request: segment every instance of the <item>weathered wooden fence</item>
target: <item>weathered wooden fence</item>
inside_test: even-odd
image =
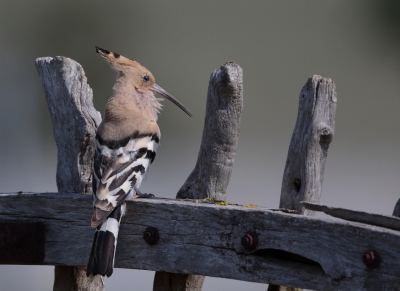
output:
[[[177,200],[159,198],[127,202],[128,213],[121,224],[115,267],[156,271],[153,290],[201,290],[205,275],[271,284],[268,290],[299,290],[305,288],[316,290],[398,290],[400,264],[399,260],[400,242],[400,221],[397,217],[376,215],[317,205],[320,199],[324,169],[328,148],[333,138],[336,95],[334,83],[330,79],[314,76],[308,79],[299,96],[299,109],[283,177],[280,210],[224,204],[237,144],[242,104],[242,69],[236,64],[229,61],[211,75],[208,93],[206,115],[202,141],[197,162],[193,171],[177,194]],[[90,196],[91,188],[91,171],[95,132],[102,118],[93,106],[92,94],[81,66],[70,58],[38,58],[36,64],[45,93],[53,125],[58,151],[57,179],[58,193],[0,193],[0,264],[19,264],[56,265],[54,290],[104,290],[104,282],[99,276],[87,278],[85,272],[93,237],[89,221],[92,209]],[[321,211],[342,219],[313,218],[315,211]],[[152,240],[157,235],[156,244],[149,244],[149,235]],[[158,235],[148,230],[148,226],[158,230]],[[394,215],[398,216],[400,207],[396,205]],[[147,241],[142,237],[147,230]]]

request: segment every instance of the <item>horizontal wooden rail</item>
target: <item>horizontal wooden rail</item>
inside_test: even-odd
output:
[[[344,220],[310,217],[276,211],[258,207],[254,208],[235,205],[219,205],[204,203],[199,200],[139,199],[127,202],[128,212],[121,227],[115,266],[119,268],[141,269],[186,274],[196,274],[256,282],[299,287],[317,290],[354,290],[354,286],[358,286],[357,290],[395,290],[400,280],[400,259],[400,232],[385,228]],[[89,223],[92,202],[90,195],[78,194],[67,194],[61,195],[54,193],[22,194],[0,194],[0,222],[43,222],[46,232],[44,265],[66,265],[73,266],[86,265],[90,251],[93,233]],[[154,245],[147,244],[143,238],[143,233],[148,226],[157,228],[159,232],[159,242]],[[256,232],[258,243],[253,250],[247,250],[241,245],[242,237],[249,232]],[[367,267],[363,260],[363,255],[372,249],[379,255],[380,261],[375,268]]]

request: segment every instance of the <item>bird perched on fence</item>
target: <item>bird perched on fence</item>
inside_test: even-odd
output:
[[[150,71],[140,64],[120,55],[101,48],[96,47],[96,52],[108,62],[112,69],[116,70],[118,75],[113,90],[113,95],[107,102],[104,119],[98,128],[96,136],[96,146],[93,167],[93,199],[94,213],[91,220],[91,226],[97,228],[94,239],[87,269],[87,275],[95,275],[112,276],[119,226],[126,207],[124,200],[153,196],[147,194],[143,194],[138,190],[146,176],[149,166],[154,160],[160,139],[160,131],[156,122],[158,113],[161,108],[160,99],[155,97],[153,93],[158,93],[174,103],[190,116],[192,115],[184,106],[167,92],[155,83],[155,79]]]

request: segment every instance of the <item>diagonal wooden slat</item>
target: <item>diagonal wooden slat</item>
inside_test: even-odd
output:
[[[305,202],[300,203],[307,209],[315,211],[319,211],[331,216],[334,217],[346,220],[373,225],[395,230],[400,231],[400,219],[393,214],[395,216],[390,216],[375,214],[371,214],[361,211],[348,210],[343,208],[333,207],[311,203]]]

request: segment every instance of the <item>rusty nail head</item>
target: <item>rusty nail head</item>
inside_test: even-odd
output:
[[[159,239],[159,233],[157,228],[151,227],[147,227],[143,234],[143,238],[148,244],[153,245],[157,244],[157,243]]]
[[[241,239],[241,243],[243,247],[247,250],[252,250],[256,248],[258,244],[258,237],[255,231],[248,231]]]
[[[363,261],[366,266],[371,269],[375,268],[375,267],[379,264],[380,260],[379,254],[376,251],[372,250],[368,250],[370,251],[366,251],[363,255]]]

